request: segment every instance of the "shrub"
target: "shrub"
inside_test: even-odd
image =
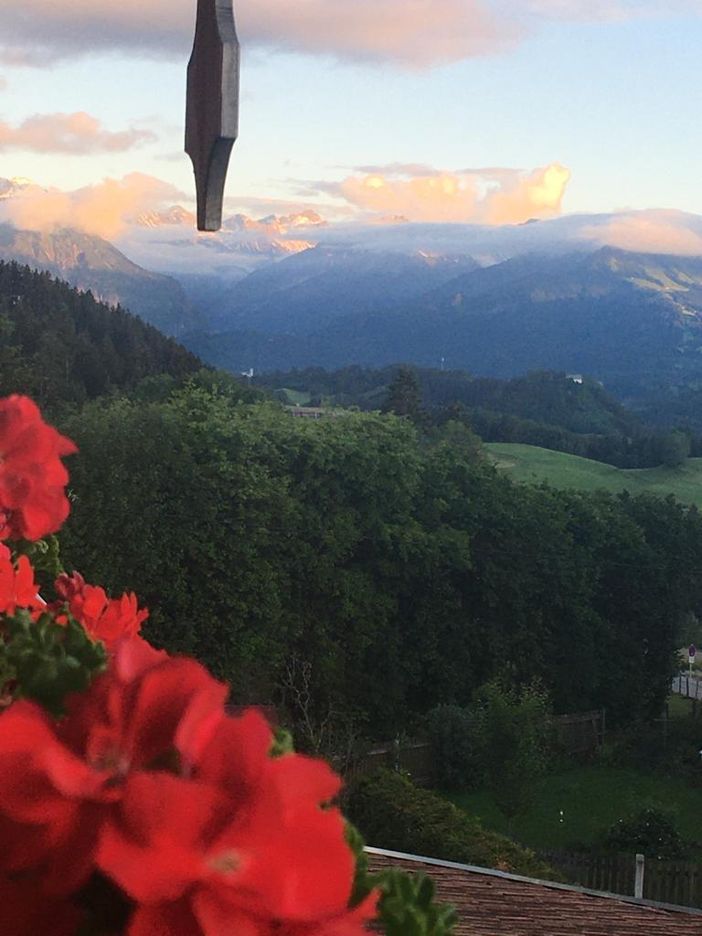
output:
[[[436,785],[443,789],[452,790],[465,790],[480,785],[484,775],[480,761],[475,719],[466,709],[453,705],[440,705],[431,710],[426,717],[426,730],[432,757],[433,778]]]
[[[610,828],[605,837],[605,847],[609,850],[621,852],[640,853],[648,857],[660,859],[685,859],[689,850],[675,826],[674,817],[665,810],[652,806],[648,806],[625,818],[621,818]]]
[[[621,733],[610,755],[613,763],[618,766],[629,767],[647,772],[654,770],[670,775],[685,777],[691,783],[698,784],[702,781],[699,751],[702,746],[702,727],[697,720],[690,718],[670,719],[667,724],[639,724]]]
[[[531,851],[518,845],[507,837],[485,830],[480,823],[434,792],[417,787],[403,775],[389,771],[380,771],[353,783],[347,791],[347,813],[369,843],[376,847],[518,873],[536,877],[555,879],[559,876]]]
[[[486,780],[497,804],[506,816],[511,819],[527,809],[533,797],[536,780],[546,771],[552,744],[552,723],[549,697],[539,684],[526,686],[519,690],[501,685],[499,681],[494,681],[479,689],[474,709],[476,729],[475,733]]]

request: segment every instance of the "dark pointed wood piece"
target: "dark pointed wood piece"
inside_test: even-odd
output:
[[[197,225],[199,230],[215,231],[221,228],[224,187],[231,151],[238,134],[240,48],[236,33],[232,0],[198,0],[195,40],[188,67],[185,148],[193,163],[197,195]]]

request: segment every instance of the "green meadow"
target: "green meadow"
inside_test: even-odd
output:
[[[519,483],[538,483],[545,482],[557,488],[567,488],[591,491],[605,489],[615,493],[627,490],[632,494],[649,493],[661,496],[674,495],[681,501],[702,507],[702,458],[689,459],[679,468],[658,467],[647,469],[620,469],[592,460],[524,444],[492,443],[486,445],[497,467]]]
[[[479,818],[485,827],[503,833],[509,833],[521,843],[537,849],[568,848],[576,845],[595,846],[610,827],[619,819],[648,806],[670,810],[683,837],[695,843],[702,843],[702,794],[680,778],[645,774],[631,769],[600,766],[596,765],[571,769],[543,777],[536,789],[533,803],[526,813],[515,818],[511,824],[499,809],[488,791],[450,795],[450,799],[471,815]]]

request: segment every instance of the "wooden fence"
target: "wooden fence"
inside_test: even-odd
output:
[[[596,890],[629,896],[634,896],[636,860],[634,855],[569,852],[565,851],[541,851],[540,856],[561,871],[570,883]],[[643,898],[654,901],[698,908],[702,907],[702,865],[689,862],[675,861],[661,861],[648,857],[645,862],[643,888]]]
[[[359,776],[365,775],[381,768],[405,772],[409,774],[414,782],[421,785],[430,783],[432,776],[432,764],[430,746],[428,742],[416,741],[406,741],[404,742],[390,742],[377,745],[368,751],[361,754],[348,768],[345,772],[347,782]]]
[[[560,744],[569,755],[582,756],[593,754],[603,745],[606,731],[606,715],[604,709],[582,713],[558,716],[554,719],[555,727]]]
[[[344,774],[347,781],[381,768],[407,772],[415,782],[421,785],[431,783],[434,771],[430,743],[419,740],[401,740],[392,742],[382,742],[354,757],[350,763],[336,765]],[[562,749],[571,755],[581,757],[593,754],[604,742],[606,721],[604,709],[588,712],[554,717],[555,731]]]
[[[680,674],[673,679],[671,688],[673,693],[679,695],[695,700],[702,700],[702,679],[692,676]]]

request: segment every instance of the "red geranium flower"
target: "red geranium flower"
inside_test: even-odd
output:
[[[189,780],[166,775],[135,774],[128,781],[122,801],[107,821],[98,854],[98,865],[139,905],[129,930],[130,936],[197,934],[212,936],[232,932],[248,936],[362,936],[364,923],[373,915],[370,904],[352,913],[347,910],[354,874],[354,856],[345,840],[343,820],[338,810],[324,805],[337,793],[341,782],[326,764],[297,755],[270,758],[271,732],[262,715],[252,711],[221,723],[193,768]]]
[[[120,647],[110,672],[98,678],[87,692],[70,698],[67,718],[57,724],[35,704],[20,700],[0,716],[0,870],[6,872],[38,872],[50,893],[69,893],[85,881],[93,869],[95,853],[104,822],[123,794],[128,778],[134,773],[189,769],[194,753],[208,742],[222,714],[227,688],[215,680],[193,660],[163,659],[155,650],[149,665],[140,649],[135,656],[128,642]]]
[[[17,701],[0,716],[0,840],[0,868],[4,872],[34,872],[40,876],[44,887],[48,892],[69,893],[86,880],[92,870],[95,840],[103,804],[115,796],[109,785],[110,771],[96,769],[73,752],[57,738],[53,721],[38,705],[25,701]]]
[[[74,571],[70,576],[68,573],[61,573],[55,581],[55,588],[58,596],[61,601],[70,603],[74,598],[81,595],[86,585],[84,578],[80,573]]]
[[[34,571],[29,560],[26,556],[20,556],[16,565],[12,561],[8,550],[1,544],[2,548],[0,552],[0,613],[13,615],[17,607],[32,609],[39,609],[44,607],[44,602],[38,597],[38,587],[34,580]]]
[[[352,910],[345,910],[337,916],[308,924],[289,924],[284,922],[256,920],[245,914],[231,913],[224,923],[224,929],[203,929],[186,898],[174,903],[140,907],[135,914],[127,931],[127,936],[229,936],[234,933],[238,936],[368,936],[368,925],[376,916],[378,894],[373,893],[360,905]]]
[[[134,593],[125,593],[118,599],[109,599],[103,588],[86,584],[80,573],[74,572],[72,576],[63,573],[55,582],[55,588],[60,598],[67,603],[70,613],[85,629],[91,639],[102,641],[110,652],[122,638],[136,636],[150,613],[145,609],[139,609],[137,597]]]
[[[44,422],[36,404],[27,397],[14,395],[0,400],[0,539],[10,538],[36,540],[59,529],[69,514],[69,503],[64,491],[69,476],[60,458],[78,451],[73,443]]]

